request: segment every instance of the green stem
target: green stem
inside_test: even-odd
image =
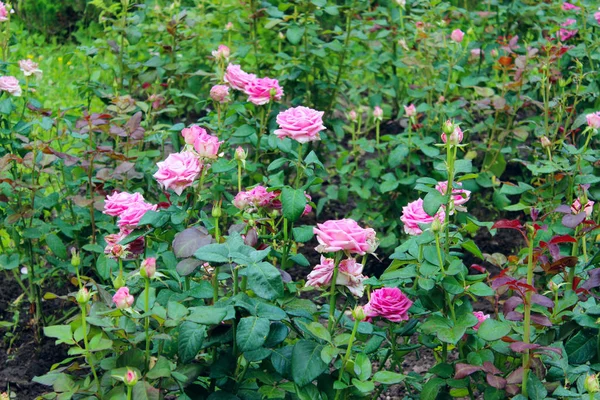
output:
[[[376,145],[379,146],[380,142],[380,122],[378,119],[376,122]],[[379,154],[379,147],[377,150]]]
[[[89,349],[89,344],[87,334],[87,320],[86,322],[87,312],[85,303],[80,305],[82,317],[81,321],[84,343],[85,352],[87,361],[90,366],[96,385],[97,392],[99,397],[102,398],[100,387],[100,382],[98,378],[94,363],[94,359],[92,354]]]
[[[132,400],[132,386],[129,386],[128,384],[127,389],[127,400]]]
[[[339,264],[342,254],[338,252],[335,257],[335,264],[332,279],[330,285],[330,295],[329,304],[330,308],[329,310],[328,327],[328,331],[332,334],[335,327],[335,316],[336,294],[336,283],[339,270]]]
[[[531,315],[531,298],[532,292],[528,290],[525,297],[524,310],[524,336],[523,340],[525,344],[530,344],[530,333],[531,323],[530,319]],[[529,236],[527,276],[527,283],[530,287],[533,282],[533,260],[534,238],[535,232],[532,227]],[[523,356],[523,371],[522,392],[523,396],[528,397],[527,385],[527,381],[530,368],[529,364],[530,358],[530,351],[528,348]]]
[[[435,238],[438,261],[442,272],[445,276],[445,270],[444,263],[441,251],[440,237],[439,232],[435,232],[434,234]]]
[[[242,179],[242,165],[241,161],[238,161],[238,174],[237,179],[238,189],[238,193],[242,191],[242,187],[241,183]]]
[[[144,310],[146,315],[145,318],[145,349],[146,369],[149,370],[150,360],[150,342],[149,327],[150,323],[149,310],[149,305],[150,279],[146,278],[145,280],[144,303]]]
[[[302,143],[300,143],[298,149],[298,153],[297,168],[297,172],[295,182],[295,188],[299,188],[302,175],[303,171],[303,165],[302,167],[303,159],[303,147]]]
[[[213,305],[214,303],[215,305],[218,300],[219,289],[218,274],[218,268],[214,266],[213,278],[212,276],[213,296]],[[219,230],[218,225],[219,227],[219,217],[215,217],[215,239],[218,244],[220,240]]]
[[[449,244],[450,246],[449,233],[450,230],[449,225],[449,219],[450,211],[453,207],[453,191],[454,169],[454,164],[456,156],[456,146],[453,145],[452,146],[448,137],[447,148],[447,156],[448,178],[447,184],[446,195],[448,195],[448,200],[446,206],[444,222],[445,238],[446,239],[444,245],[445,254],[449,254]]]
[[[346,365],[350,358],[354,341],[355,339],[358,328],[360,322],[359,319],[355,319],[354,324],[348,344],[347,350],[344,356],[339,374],[338,380],[341,384]],[[342,390],[336,390],[335,400],[339,399],[339,395],[343,392],[343,388]]]
[[[284,217],[283,220],[283,225],[284,245],[282,255],[281,265],[281,269],[284,270],[286,269],[287,261],[289,252],[288,231],[288,219]]]

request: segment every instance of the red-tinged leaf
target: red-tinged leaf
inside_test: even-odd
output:
[[[548,263],[542,264],[542,268],[549,274],[553,275],[561,272],[567,267],[572,267],[576,266],[578,261],[577,257],[571,256],[565,256],[549,264]]]
[[[511,311],[511,312],[505,314],[505,319],[511,321],[522,321],[523,319],[523,314],[515,311]]]
[[[550,327],[552,326],[552,322],[545,316],[540,314],[531,314],[530,318],[532,323],[543,326]]]
[[[562,224],[566,227],[573,229],[574,229],[585,220],[586,216],[586,212],[582,212],[580,213],[575,215],[571,214],[564,215],[562,219]]]
[[[516,220],[500,220],[496,222],[495,222],[492,227],[491,229],[512,229],[521,230],[524,228],[520,221]]]
[[[527,350],[536,349],[542,346],[538,345],[540,344],[528,343],[519,341],[517,342],[512,343],[508,346],[514,351],[520,353],[525,353]]]
[[[523,370],[522,366],[521,366],[509,374],[506,379],[507,379],[507,384],[512,385],[514,385],[522,383],[523,374]]]
[[[535,293],[531,295],[531,299],[533,303],[540,305],[547,308],[554,308],[554,301],[545,296],[538,294]]]
[[[473,264],[469,267],[472,269],[476,270],[478,272],[482,273],[486,273],[487,271],[484,267],[478,264]]]
[[[492,289],[496,290],[502,286],[506,285],[510,282],[514,281],[514,278],[512,278],[508,276],[498,276],[495,278],[493,278],[492,285]]]
[[[519,386],[515,385],[507,385],[505,389],[505,390],[508,394],[512,396],[516,396],[520,391],[520,390]]]
[[[490,386],[491,386],[498,389],[503,389],[506,385],[506,379],[505,379],[501,377],[490,374],[486,374],[486,380]]]
[[[513,311],[514,311],[515,308],[521,304],[523,304],[523,299],[520,297],[516,296],[512,296],[504,302],[503,309],[503,311],[505,315]]]
[[[502,373],[494,364],[489,361],[487,361],[483,363],[483,371],[488,372],[486,373],[494,374],[498,375]]]
[[[560,348],[544,346],[536,350],[536,352],[541,352],[542,350],[546,351],[550,351],[555,353],[559,355],[562,355],[562,351]]]
[[[553,211],[556,212],[557,212],[565,214],[572,214],[571,207],[567,205],[560,205]]]
[[[554,236],[549,242],[550,244],[567,243],[577,243],[576,239],[569,235],[562,235],[558,236]]]
[[[514,343],[518,341],[514,339],[513,339],[508,336],[505,336],[501,338],[502,341],[506,343]]]
[[[589,277],[580,287],[580,289],[590,290],[591,289],[600,286],[600,268],[598,268],[588,271],[588,275]]]
[[[461,379],[466,377],[474,373],[474,372],[481,371],[483,367],[482,366],[478,366],[467,364],[461,363],[457,363],[455,366],[455,379]]]

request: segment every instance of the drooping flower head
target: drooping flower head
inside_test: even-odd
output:
[[[404,231],[410,235],[420,235],[423,231],[419,225],[428,224],[432,223],[436,217],[442,223],[445,219],[445,212],[441,206],[435,216],[429,216],[425,211],[423,207],[423,199],[418,199],[404,206],[402,215],[400,219],[404,224]]]
[[[243,91],[248,95],[248,101],[249,101],[256,105],[263,105],[268,104],[271,100],[280,101],[282,98],[284,93],[277,79],[273,79],[267,77],[263,78],[257,78],[247,83]]]
[[[366,277],[362,275],[363,265],[359,263],[353,258],[349,258],[341,261],[338,268],[338,274],[336,280],[336,284],[339,285],[346,286],[355,297],[362,297],[364,293],[364,281]]]
[[[273,132],[280,139],[288,137],[301,143],[320,140],[319,132],[326,129],[323,123],[322,119],[324,112],[315,110],[304,106],[297,106],[299,107],[290,108],[278,114],[276,120],[280,128]]]
[[[317,251],[321,253],[343,251],[356,254],[363,255],[372,250],[373,246],[372,240],[375,235],[375,231],[370,228],[363,228],[359,226],[357,222],[352,219],[343,219],[339,220],[330,220],[318,225],[313,230],[319,243]]]
[[[224,77],[224,81],[228,83],[232,88],[237,90],[244,91],[247,84],[252,81],[256,79],[256,75],[244,72],[239,65],[229,64],[226,70]]]
[[[307,277],[306,285],[304,286],[311,287],[320,287],[324,286],[329,285],[333,276],[334,269],[335,263],[334,259],[321,256],[320,260],[320,264],[317,264],[309,274]]]
[[[375,317],[381,317],[393,322],[399,322],[409,320],[408,311],[413,303],[408,297],[402,293],[400,289],[396,287],[392,288],[388,288],[384,287],[373,291],[369,302],[363,307],[365,315],[369,320]]]
[[[194,153],[187,151],[170,154],[164,161],[156,163],[159,169],[153,176],[164,189],[170,189],[181,195],[184,189],[192,185],[200,173],[202,167],[197,157]]]

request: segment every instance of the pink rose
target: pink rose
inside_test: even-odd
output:
[[[410,104],[409,106],[404,106],[405,114],[407,118],[410,118],[416,115],[416,108],[414,104]]]
[[[383,111],[379,106],[375,106],[373,110],[373,116],[375,120],[381,121],[383,118]]]
[[[26,76],[36,75],[36,77],[40,77],[42,74],[42,70],[38,69],[38,64],[29,59],[19,60],[19,66],[21,70],[24,74]]]
[[[584,207],[579,197],[573,203],[571,207],[571,211],[575,214],[578,214],[583,211],[585,212],[587,217],[589,218],[591,216],[595,202],[588,200]]]
[[[464,32],[459,29],[455,29],[451,34],[451,39],[456,42],[459,43],[461,43],[464,37]]]
[[[305,286],[309,287],[320,287],[325,286],[330,284],[333,274],[335,266],[334,260],[331,258],[326,258],[323,256],[321,256],[320,264],[317,264],[309,274],[307,277],[307,281]]]
[[[0,22],[4,22],[8,20],[9,18],[8,19],[9,14],[5,4],[4,3],[0,1]],[[12,13],[12,10],[11,11]]]
[[[444,126],[444,130],[449,130],[451,126],[454,127],[454,128],[449,138],[451,144],[458,144],[462,142],[464,136],[462,131],[458,125],[455,125],[449,120],[445,122]],[[448,143],[447,142],[448,139],[446,134],[445,132],[441,134],[441,138],[444,143]]]
[[[309,203],[312,199],[310,195],[305,192],[306,193],[304,193],[307,200],[307,205],[306,203],[305,208],[302,214],[302,216],[305,216],[312,212],[312,207]]]
[[[194,124],[195,125],[192,125],[188,128],[184,128],[181,132],[186,144],[191,145],[193,145],[197,138],[202,135],[208,133],[205,129]]]
[[[273,100],[280,101],[284,93],[282,88],[280,86],[278,80],[265,77],[266,78],[257,78],[247,83],[243,91],[248,95],[248,101],[249,101],[256,105],[264,105]]]
[[[254,188],[245,192],[239,192],[235,197],[233,201],[234,206],[240,210],[262,208],[269,207],[276,208],[275,199],[281,194],[277,191],[268,192],[264,186],[259,185]]]
[[[480,311],[473,312],[473,314],[478,320],[478,323],[472,328],[476,331],[478,330],[480,326],[485,320],[490,318],[490,315],[488,314],[484,314],[484,313]]]
[[[594,12],[594,17],[597,23],[600,24],[600,11],[599,11],[595,13]]]
[[[218,157],[219,147],[224,142],[220,142],[216,136],[211,135],[204,131],[196,138],[193,145],[196,152],[199,156],[204,158],[211,159],[215,159]]]
[[[317,224],[317,228],[313,228],[313,232],[317,235],[318,244],[317,251],[321,253],[341,251],[363,255],[373,248],[370,241],[375,235],[375,231],[370,228],[365,229],[359,226],[357,222],[352,219],[343,219],[339,220],[329,220],[322,224]]]
[[[120,214],[117,224],[121,230],[128,229],[133,229],[137,226],[139,222],[146,212],[151,210],[156,211],[158,206],[144,202],[137,202],[131,204],[127,209]]]
[[[350,258],[341,261],[338,268],[338,273],[336,281],[336,284],[346,286],[355,297],[362,297],[364,293],[364,286],[363,282],[365,278],[362,274],[363,266],[362,264],[357,263],[355,259]]]
[[[180,196],[184,189],[192,185],[200,173],[201,169],[201,165],[196,155],[188,151],[170,154],[165,161],[156,163],[159,169],[153,176],[164,189],[172,189]]]
[[[245,86],[250,82],[256,79],[256,75],[247,73],[243,71],[239,65],[229,64],[226,70],[224,77],[224,81],[228,83],[231,87],[238,90],[243,91],[245,90]]]
[[[471,58],[476,59],[480,59],[484,55],[483,51],[479,48],[475,48],[470,51]]]
[[[382,317],[393,322],[399,322],[409,320],[408,311],[413,303],[402,293],[400,289],[396,287],[392,288],[388,288],[384,287],[373,291],[369,302],[364,307],[364,312],[369,321],[372,317]]]
[[[144,259],[144,260],[141,264],[140,272],[141,276],[146,278],[151,279],[153,278],[156,272],[156,258],[152,257],[151,257]]]
[[[581,8],[575,5],[568,2],[564,2],[562,5],[562,10],[565,11],[571,11],[571,10],[575,11],[579,11]]]
[[[227,46],[223,45],[219,45],[217,49],[217,50],[212,51],[212,56],[217,60],[225,60],[229,58],[230,54],[230,50]]]
[[[133,193],[133,194],[125,192],[115,192],[111,195],[108,195],[105,200],[104,209],[103,213],[107,215],[114,216],[118,216],[128,208],[132,203],[141,202],[145,201],[143,197],[140,193]]]
[[[124,309],[129,308],[133,305],[134,301],[134,297],[129,293],[129,289],[125,286],[119,288],[116,293],[113,297],[113,301],[118,309]]]
[[[229,87],[225,85],[216,85],[211,88],[210,93],[210,97],[215,101],[219,103],[225,103],[229,101]]]
[[[225,27],[225,30],[228,31],[232,30],[233,28],[233,24],[232,22],[228,22]]]
[[[0,90],[5,91],[15,96],[21,96],[22,92],[19,82],[15,77],[11,76],[2,76],[0,79]]]
[[[324,112],[314,110],[310,108],[302,106],[298,106],[279,113],[276,118],[279,128],[273,132],[280,139],[288,137],[301,143],[320,140],[319,132],[327,128],[323,125],[322,117]]]
[[[128,368],[125,377],[125,384],[128,386],[135,386],[136,382],[137,384],[138,378],[137,373],[133,370],[129,369]]]
[[[600,129],[600,111],[597,112],[588,114],[586,116],[587,123],[589,127],[596,129]]]
[[[355,122],[358,118],[358,116],[355,110],[351,110],[349,113],[349,117],[350,121]]]
[[[131,231],[127,229],[123,229],[117,234],[109,234],[104,237],[106,244],[104,251],[105,255],[111,258],[117,259],[124,258],[129,254],[129,245],[121,245],[120,243]]]
[[[423,199],[418,199],[410,203],[407,206],[403,207],[403,212],[400,219],[404,224],[404,231],[410,235],[419,235],[423,232],[419,225],[432,223],[436,216],[440,222],[443,222],[445,218],[445,213],[441,206],[435,217],[429,216],[423,209]]]
[[[578,30],[569,30],[564,28],[560,28],[559,33],[560,40],[564,42],[574,37],[578,32]]]
[[[458,182],[453,182],[452,195],[453,193],[453,203],[456,210],[463,212],[467,211],[466,207],[462,207],[462,205],[469,201],[471,192],[469,190],[459,189],[462,187],[462,183]],[[445,195],[447,191],[447,181],[438,182],[438,183],[435,187],[441,194]],[[451,210],[450,215],[453,215],[453,210]]]

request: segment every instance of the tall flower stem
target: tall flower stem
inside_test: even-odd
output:
[[[283,227],[284,245],[282,254],[281,267],[282,270],[285,270],[287,265],[287,261],[289,253],[289,248],[288,227],[288,219],[284,217],[283,218]]]
[[[128,385],[127,388],[127,400],[132,400],[132,391],[133,387]]]
[[[149,307],[150,299],[149,301],[150,283],[150,278],[145,278],[144,303],[144,311],[146,315],[145,318],[145,353],[146,367],[148,371],[150,363],[150,341],[149,328],[150,322],[149,311]]]
[[[348,343],[347,349],[345,354],[343,358],[341,368],[339,373],[338,382],[342,383],[343,373],[348,362],[350,358],[352,351],[353,344],[355,340],[360,320],[359,318],[355,318],[354,325]],[[344,390],[336,390],[335,400],[339,399],[339,397]]]
[[[212,279],[213,293],[213,304],[215,304],[218,300],[219,288],[218,275],[218,271],[217,267],[214,267],[213,275]],[[220,234],[218,226],[219,226],[219,216],[215,216],[215,237],[216,243],[220,243]]]
[[[241,186],[242,178],[242,162],[240,161],[238,161],[238,172],[237,177],[238,193],[242,191],[242,184]]]
[[[524,311],[524,318],[523,339],[524,343],[529,344],[530,342],[531,316],[531,299],[532,293],[529,289],[525,294]],[[529,233],[528,236],[528,253],[527,276],[527,283],[530,287],[533,283],[533,268],[534,270],[533,260],[534,242],[535,230],[532,226],[528,226]],[[527,381],[530,368],[529,361],[530,363],[530,351],[528,348],[523,356],[522,362],[523,369],[522,394],[527,398],[528,394],[527,387]]]
[[[271,108],[271,102],[269,102],[269,105],[265,113],[264,106],[261,110],[260,124],[259,131],[257,137],[257,143],[255,151],[254,163],[258,162],[258,158],[260,153],[260,149],[262,137],[267,128],[268,118]]]
[[[456,156],[456,152],[457,148],[456,145],[451,144],[451,140],[448,140],[446,148],[447,148],[447,159],[448,179],[447,184],[446,195],[448,195],[448,200],[446,205],[444,222],[445,238],[444,249],[446,254],[448,254],[450,241],[449,238],[449,218],[450,212],[453,207],[453,189],[454,171],[454,167]]]
[[[87,323],[86,319],[87,315],[87,308],[86,304],[80,304],[81,314],[81,324],[83,332],[84,345],[86,357],[87,360],[93,375],[96,386],[97,392],[99,397],[102,398],[100,390],[100,384],[95,367],[95,364],[93,355],[89,349],[89,344],[87,334]]]
[[[375,125],[376,131],[376,145],[379,146],[380,143],[380,121],[378,120],[376,120],[376,127]],[[379,147],[377,149],[378,153],[380,152]]]
[[[339,265],[342,253],[338,252],[335,257],[334,269],[332,279],[330,285],[329,313],[328,324],[328,331],[332,334],[335,327],[335,316],[336,294],[336,283],[339,270]]]
[[[303,167],[302,162],[303,164],[303,147],[302,143],[299,143],[298,152],[298,158],[296,166],[297,168],[297,172],[295,182],[295,188],[299,188],[303,171]]]

